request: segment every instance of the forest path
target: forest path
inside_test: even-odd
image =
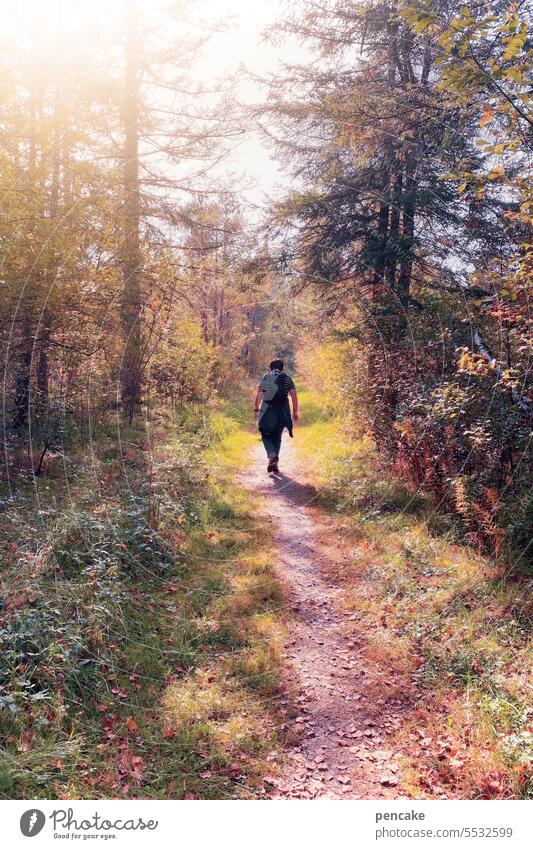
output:
[[[401,790],[401,750],[391,742],[401,725],[403,707],[394,686],[387,691],[385,670],[369,673],[363,652],[368,637],[358,629],[357,612],[345,604],[342,588],[326,570],[336,558],[345,557],[346,543],[324,510],[314,505],[318,491],[305,479],[305,465],[298,460],[297,431],[294,443],[285,433],[280,462],[281,474],[274,476],[266,473],[266,457],[262,444],[255,448],[251,465],[241,473],[241,483],[259,496],[257,509],[273,522],[277,576],[285,590],[286,608],[286,638],[284,648],[284,688],[286,695],[281,701],[293,745],[287,750],[281,774],[268,779],[266,793],[269,798],[396,798],[405,795]]]

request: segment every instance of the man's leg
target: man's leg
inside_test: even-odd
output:
[[[279,454],[281,446],[282,430],[277,430],[272,433],[261,433],[263,443],[268,457],[267,472],[278,471],[278,466]]]
[[[275,458],[272,464],[272,471],[278,471],[278,465],[280,450],[281,450],[282,434],[283,430],[277,430],[272,436],[272,440],[273,446],[275,453]]]
[[[275,434],[261,433],[263,444],[268,457],[270,467],[272,461],[276,458],[277,454],[275,440]]]

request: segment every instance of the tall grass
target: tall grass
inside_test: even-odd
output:
[[[7,798],[185,798],[254,797],[266,756],[276,750],[279,740],[271,700],[278,687],[279,588],[273,578],[268,529],[258,524],[246,494],[233,483],[234,464],[243,463],[253,435],[241,426],[234,405],[229,416],[221,403],[219,410],[181,411],[180,417],[160,417],[147,433],[145,426],[129,429],[117,444],[112,425],[102,426],[90,452],[79,452],[64,464],[65,480],[56,469],[34,490],[26,483],[4,501],[2,554],[0,696],[0,793]]]
[[[343,423],[319,394],[301,391],[302,415],[298,446],[319,493],[315,501],[337,518],[345,556],[331,567],[332,579],[342,580],[347,603],[357,615],[362,632],[373,635],[366,646],[367,661],[390,669],[389,691],[395,688],[412,706],[412,720],[407,719],[404,731],[406,746],[412,748],[422,726],[430,743],[413,770],[411,792],[416,795],[433,795],[436,786],[453,797],[528,797],[532,794],[531,769],[532,756],[531,705],[528,698],[531,667],[531,587],[526,579],[508,572],[503,562],[483,556],[463,540],[452,518],[438,513],[426,498],[385,472],[371,440],[353,438],[343,429]]]

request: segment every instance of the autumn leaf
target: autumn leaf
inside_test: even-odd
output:
[[[480,127],[483,127],[493,119],[494,115],[494,111],[492,107],[488,107],[485,111],[480,121]]]

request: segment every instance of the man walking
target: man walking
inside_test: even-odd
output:
[[[292,378],[283,371],[284,365],[282,359],[274,359],[270,364],[269,371],[263,375],[259,383],[255,400],[254,411],[268,459],[267,472],[279,472],[278,465],[283,429],[286,427],[291,437],[293,436],[292,427],[294,422],[298,422],[298,398]],[[292,418],[289,403],[289,394],[292,402]]]

